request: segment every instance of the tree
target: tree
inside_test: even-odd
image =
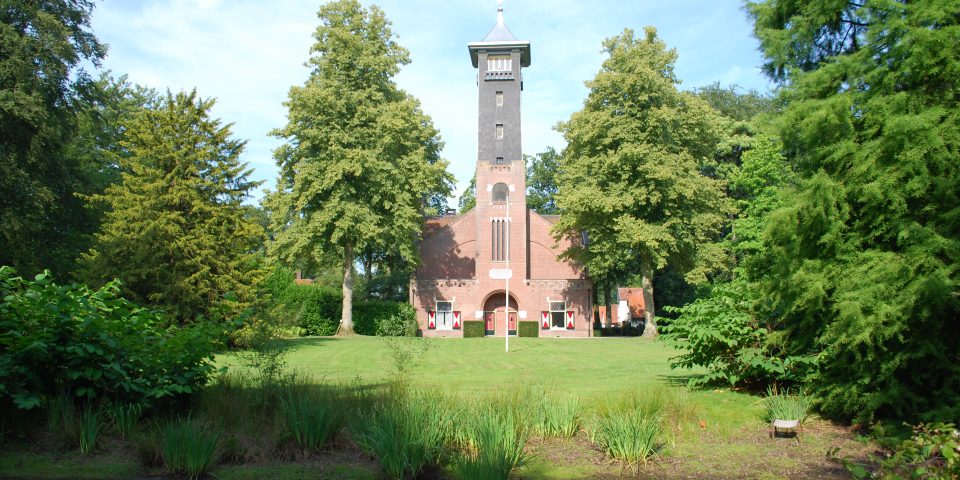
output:
[[[940,0],[857,2],[773,0],[748,4],[771,78],[781,81],[788,106],[778,124],[786,156],[801,176],[797,186],[784,195],[782,208],[773,214],[762,238],[761,255],[752,274],[760,286],[790,354],[815,359],[816,365],[808,379],[824,414],[867,421],[876,418],[960,420],[960,338],[956,334],[960,308],[960,124],[960,92],[956,72],[960,70],[960,42],[956,2]]]
[[[476,206],[476,174],[471,179],[467,187],[459,199],[458,204],[460,212],[464,212],[468,211]]]
[[[107,206],[102,231],[96,235],[95,246],[83,257],[91,283],[102,284],[111,278],[120,278],[126,291],[135,298],[170,311],[182,323],[191,321],[199,315],[210,315],[211,310],[228,291],[239,297],[238,307],[250,304],[255,298],[255,286],[263,275],[253,257],[264,232],[242,203],[259,183],[248,180],[249,170],[238,159],[246,142],[231,138],[230,126],[209,117],[214,100],[201,100],[195,92],[168,94],[155,107],[138,112],[126,127],[120,146],[128,155],[117,157],[123,181],[108,187],[103,194],[91,196],[91,201]]]
[[[80,66],[85,60],[97,66],[107,50],[88,29],[93,1],[45,2],[15,0],[6,2],[0,9],[0,265],[12,265],[23,274],[38,273],[47,267],[63,275],[71,270],[87,227],[83,206],[74,193],[90,193],[92,180],[81,164],[65,154],[64,149],[76,131],[78,106],[91,80]]]
[[[529,208],[541,214],[550,215],[559,213],[555,199],[558,188],[557,183],[557,178],[560,162],[560,154],[552,147],[548,147],[546,151],[532,156],[525,156],[527,167],[526,171],[527,177],[527,204]]]
[[[716,112],[695,95],[677,90],[673,67],[677,53],[667,49],[652,27],[647,28],[643,39],[636,39],[630,29],[603,42],[608,57],[594,80],[588,83],[591,90],[582,110],[573,114],[568,122],[557,125],[569,144],[562,155],[556,200],[562,216],[554,231],[558,237],[586,234],[586,243],[577,243],[564,254],[582,262],[597,278],[614,277],[638,268],[641,273],[647,311],[645,335],[654,335],[652,283],[654,271],[671,264],[693,282],[704,282],[708,273],[723,264],[722,250],[714,242],[728,210],[722,183],[701,174],[700,168],[711,161],[721,134]]]
[[[323,5],[318,13],[321,23],[314,33],[316,41],[307,65],[313,69],[305,85],[291,87],[288,102],[288,124],[272,133],[287,142],[274,152],[280,171],[276,192],[268,194],[267,202],[272,213],[276,237],[269,250],[285,263],[319,265],[339,257],[343,270],[343,302],[341,334],[352,334],[353,269],[358,254],[369,250],[396,251],[408,264],[417,261],[416,243],[430,199],[449,194],[453,177],[446,171],[447,162],[438,158],[441,145],[438,133],[415,99],[397,87],[392,79],[409,60],[409,52],[393,41],[390,24],[379,7],[363,8],[356,0],[341,0]]]

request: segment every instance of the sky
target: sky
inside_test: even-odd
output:
[[[265,181],[263,188],[274,188],[277,168],[271,153],[282,141],[267,133],[286,124],[285,102],[290,86],[303,84],[309,73],[305,65],[318,21],[316,13],[321,2],[298,0],[103,0],[97,3],[92,19],[93,31],[110,49],[101,66],[136,83],[162,91],[196,90],[202,98],[216,97],[213,115],[232,125],[234,136],[249,142],[241,158],[254,170],[252,178]],[[531,66],[525,69],[522,105],[522,138],[524,154],[536,154],[551,146],[561,151],[565,141],[552,127],[581,108],[589,91],[584,83],[595,76],[603,62],[602,41],[629,28],[641,35],[645,26],[655,26],[660,37],[679,54],[675,71],[686,90],[717,82],[765,92],[772,86],[760,72],[761,56],[740,0],[504,0],[505,23],[518,39],[531,41]],[[472,67],[466,43],[482,40],[496,22],[497,0],[361,0],[364,5],[377,4],[386,14],[398,43],[409,50],[412,60],[395,79],[399,86],[417,98],[440,132],[445,145],[442,154],[459,182],[451,206],[473,176],[477,154],[477,101],[476,70]]]

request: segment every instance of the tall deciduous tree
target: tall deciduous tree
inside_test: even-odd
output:
[[[452,177],[446,170],[447,163],[439,158],[441,144],[438,133],[415,99],[397,87],[392,79],[409,60],[409,53],[393,40],[389,22],[377,6],[365,9],[356,0],[342,0],[323,5],[318,12],[321,23],[314,33],[315,41],[308,64],[312,71],[304,86],[291,87],[287,103],[289,124],[273,133],[287,142],[274,152],[280,170],[277,191],[267,196],[276,234],[271,251],[285,263],[318,265],[339,257],[343,270],[343,304],[341,334],[353,334],[352,319],[353,270],[358,253],[372,250],[396,252],[409,263],[417,260],[415,241],[431,199],[449,194]]]
[[[700,174],[701,167],[711,161],[721,133],[716,112],[693,94],[678,91],[673,67],[677,56],[657,37],[655,29],[648,27],[643,38],[637,39],[630,29],[603,42],[608,57],[595,79],[587,83],[591,90],[582,110],[573,114],[569,121],[558,126],[568,143],[561,162],[557,203],[562,216],[554,231],[557,236],[586,234],[587,241],[570,249],[566,254],[583,262],[594,277],[609,278],[638,268],[642,275],[647,315],[644,335],[655,335],[652,283],[654,272],[670,263],[693,281],[704,281],[708,272],[718,267],[724,256],[714,241],[729,207],[720,182]]]
[[[107,211],[101,232],[97,234],[95,246],[84,257],[90,282],[101,283],[113,278],[122,279],[125,290],[137,298],[170,311],[183,322],[191,321],[198,315],[209,313],[225,293],[232,292],[240,298],[240,305],[251,303],[255,295],[254,286],[263,275],[253,258],[264,231],[242,204],[257,183],[247,179],[250,172],[238,159],[246,142],[231,138],[230,127],[209,116],[213,101],[198,99],[196,92],[169,94],[154,108],[143,110],[128,123],[120,145],[127,155],[116,158],[123,174],[121,182],[108,187],[104,193],[92,197],[93,202],[105,204]]]
[[[97,65],[107,50],[88,29],[93,1],[82,0],[47,2],[12,0],[0,5],[0,264],[14,265],[21,273],[36,272],[48,267],[63,275],[72,268],[86,227],[83,205],[73,193],[90,193],[92,182],[82,164],[64,153],[64,149],[76,131],[77,104],[90,79],[79,66],[85,60]]]
[[[548,147],[546,151],[532,156],[525,156],[526,164],[527,184],[526,201],[529,208],[541,214],[559,214],[555,197],[558,189],[557,178],[560,161],[560,154],[552,147]]]
[[[761,248],[766,260],[756,273],[774,315],[784,328],[783,337],[792,355],[806,355],[818,361],[810,380],[824,413],[867,421],[874,417],[960,419],[960,338],[957,334],[960,312],[960,46],[958,3],[949,0],[877,1],[774,0],[748,4],[771,76],[784,82],[784,97],[790,102],[779,126],[788,160],[796,166],[803,180],[784,198],[784,208],[773,215]]]

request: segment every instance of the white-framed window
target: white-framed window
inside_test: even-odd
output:
[[[496,124],[496,139],[503,139],[504,137],[504,125],[502,124]]]
[[[562,329],[566,327],[566,305],[565,301],[549,301],[549,312],[551,324],[551,328],[556,329]]]
[[[502,107],[504,104],[504,95],[502,91],[497,91],[495,95],[495,100],[497,108],[498,107]]]
[[[500,165],[502,165],[506,163],[504,159],[504,157],[496,157],[495,160],[495,164]]]
[[[487,70],[490,71],[512,71],[512,58],[508,55],[492,55],[487,58],[488,63]]]
[[[452,330],[454,322],[453,305],[453,301],[436,301],[436,330]]]

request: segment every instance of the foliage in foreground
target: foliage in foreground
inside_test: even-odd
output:
[[[355,438],[364,450],[375,455],[388,476],[395,479],[414,477],[427,466],[438,462],[446,439],[449,434],[450,422],[445,409],[441,408],[435,397],[427,397],[420,395],[406,395],[400,391],[397,398],[389,399],[364,416],[360,423],[355,427]]]
[[[912,436],[889,448],[882,458],[876,459],[879,467],[872,471],[865,465],[853,461],[848,458],[838,458],[839,448],[834,448],[827,454],[833,459],[842,463],[855,479],[872,479],[899,480],[903,479],[950,480],[960,478],[960,431],[951,423],[931,423],[912,427]]]
[[[212,431],[194,420],[188,418],[171,420],[162,427],[160,433],[160,441],[164,464],[168,472],[174,474],[185,474],[191,479],[199,478],[208,471],[215,462],[220,435],[218,431]]]
[[[472,418],[459,428],[469,430],[464,434],[472,440],[455,461],[453,468],[459,477],[464,480],[507,479],[513,470],[523,465],[525,458],[524,448],[527,438],[527,430],[511,409],[487,408],[471,411]]]
[[[37,408],[61,393],[77,401],[98,401],[135,402],[194,392],[205,383],[215,369],[212,360],[219,336],[207,325],[165,329],[168,319],[161,313],[141,307],[121,297],[119,283],[111,282],[97,291],[78,284],[63,286],[54,283],[49,273],[40,274],[32,281],[21,278],[10,267],[0,267],[0,401],[5,405],[12,404],[21,409]]]

